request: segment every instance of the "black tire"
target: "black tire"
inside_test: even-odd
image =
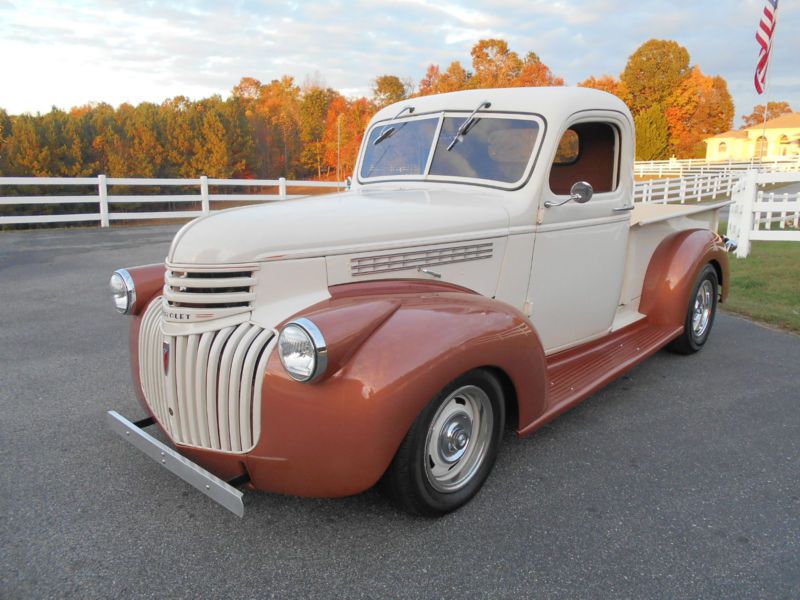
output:
[[[718,277],[713,265],[707,264],[701,272],[692,289],[684,325],[684,330],[682,334],[668,345],[667,349],[674,353],[686,355],[698,352],[705,344],[711,331],[716,313],[719,291]],[[701,300],[701,288],[704,292],[705,300]],[[706,318],[704,315],[704,307],[709,310]]]
[[[380,488],[397,506],[413,514],[431,517],[441,516],[463,506],[478,492],[486,480],[495,462],[505,424],[505,405],[502,388],[494,376],[484,370],[474,370],[461,376],[446,386],[422,411],[409,430],[381,482]]]

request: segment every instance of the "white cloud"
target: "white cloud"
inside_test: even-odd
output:
[[[299,82],[316,73],[348,95],[368,94],[372,79],[387,72],[418,81],[429,63],[447,64],[456,59],[469,67],[471,46],[480,38],[501,37],[520,55],[533,49],[554,72],[573,84],[591,75],[620,74],[628,57],[641,43],[653,37],[674,39],[685,46],[706,74],[723,74],[736,98],[738,115],[756,103],[751,79],[757,50],[753,37],[761,8],[761,0],[739,0],[723,3],[705,0],[681,4],[643,0],[633,4],[619,0],[509,0],[500,3],[423,0],[363,0],[347,2],[312,0],[304,2],[228,3],[212,0],[137,2],[126,0],[84,0],[77,5],[51,0],[0,1],[0,82],[0,105],[13,112],[48,110],[51,105],[67,107],[96,99],[116,104],[123,102],[156,101],[179,94],[198,97],[214,93],[227,94],[243,75],[267,81],[289,73]],[[786,99],[800,110],[800,96],[795,71],[800,49],[795,33],[800,27],[800,10],[795,3],[781,3],[772,75],[774,99]]]

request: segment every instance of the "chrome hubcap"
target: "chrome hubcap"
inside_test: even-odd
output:
[[[713,294],[713,285],[711,281],[707,279],[702,282],[699,288],[695,299],[692,317],[692,327],[693,333],[696,338],[702,337],[707,330],[709,324],[714,301]]]
[[[428,430],[426,441],[425,471],[427,479],[434,489],[441,492],[453,492],[465,486],[479,469],[488,452],[493,426],[493,416],[491,403],[487,394],[479,387],[470,385],[461,387],[449,395],[439,408]]]

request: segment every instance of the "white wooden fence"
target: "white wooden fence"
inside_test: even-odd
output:
[[[676,203],[696,202],[729,197],[736,183],[741,179],[744,172],[729,170],[687,174],[681,177],[654,179],[636,182],[634,186],[634,202],[653,203]]]
[[[747,161],[708,161],[704,159],[685,159],[679,160],[675,159],[654,161],[636,161],[634,168],[634,174],[638,177],[654,176],[658,177],[671,176],[681,176],[691,173],[705,174],[710,172],[727,171],[745,171],[750,170],[767,171],[796,172],[800,171],[800,157],[787,157],[767,160],[763,160],[754,158]]]
[[[736,257],[747,257],[751,248],[751,241],[757,240],[772,241],[800,241],[800,174],[796,173],[762,172],[748,171],[734,187],[733,197],[728,224],[727,235],[738,243]],[[788,184],[797,183],[789,190],[759,190],[758,186]]]
[[[193,218],[211,212],[211,202],[273,201],[299,197],[288,193],[288,189],[294,187],[343,189],[345,184],[341,182],[287,180],[283,178],[271,180],[231,179],[215,179],[202,176],[196,179],[169,179],[109,178],[104,175],[93,177],[62,178],[58,177],[0,177],[0,205],[34,205],[97,204],[97,212],[71,213],[36,215],[0,216],[0,225],[13,224],[81,222],[99,222],[102,227],[108,227],[111,221],[130,220]],[[96,186],[97,193],[85,195],[7,196],[2,194],[2,186]],[[164,188],[175,187],[196,187],[199,193],[185,194],[131,195],[109,194],[109,188],[114,186],[156,186]],[[113,205],[125,203],[160,203],[195,204],[199,209],[146,212],[132,212],[112,211]],[[276,187],[278,194],[248,193],[209,193],[209,187],[225,188],[237,187],[253,188]]]

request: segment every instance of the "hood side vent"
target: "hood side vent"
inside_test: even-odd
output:
[[[406,251],[395,253],[356,257],[351,260],[351,274],[355,277],[438,266],[493,258],[493,242],[467,245],[442,247],[416,251]]]

